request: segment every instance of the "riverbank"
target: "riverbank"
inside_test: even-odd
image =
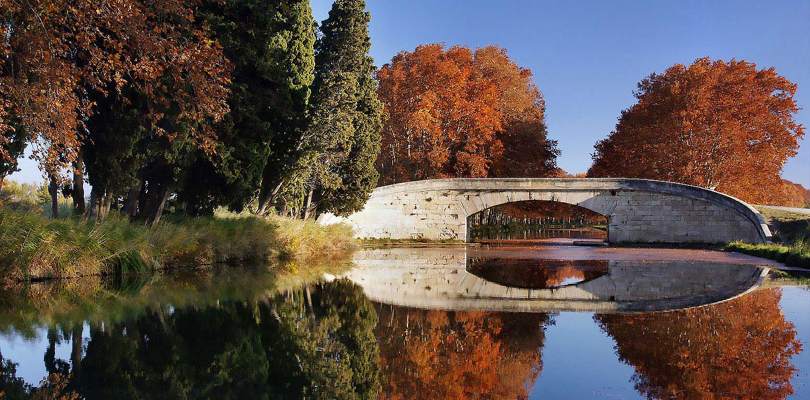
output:
[[[810,215],[803,213],[791,212],[790,209],[758,206],[757,210],[761,212],[773,234],[774,243],[754,245],[739,242],[727,244],[724,249],[728,250],[774,260],[792,267],[810,269]]]
[[[183,218],[146,226],[113,215],[98,224],[85,219],[49,220],[40,215],[6,210],[0,211],[0,281],[30,281],[151,271],[183,266],[196,266],[220,263],[259,263],[275,260],[304,259],[329,253],[334,254],[354,248],[356,244],[350,228],[344,225],[322,226],[313,221],[301,221],[274,216],[258,217],[249,215],[221,214],[215,217]]]

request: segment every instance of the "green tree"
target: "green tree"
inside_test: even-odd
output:
[[[316,43],[316,64],[312,98],[312,123],[302,141],[305,156],[299,159],[297,172],[287,183],[284,201],[288,207],[297,210],[297,214],[305,218],[312,213],[330,212],[345,214],[361,209],[377,182],[378,175],[373,166],[379,152],[382,123],[382,105],[377,96],[373,60],[368,54],[370,47],[368,28],[370,14],[365,11],[365,0],[336,0],[321,28],[322,35]]]
[[[227,205],[240,210],[254,195],[261,184],[261,204],[266,205],[275,185],[292,159],[307,121],[306,114],[314,72],[315,24],[309,2],[304,0],[228,0],[221,3],[209,4],[203,15],[214,36],[223,47],[224,53],[234,66],[228,101],[231,111],[217,127],[219,146],[214,159],[199,151],[177,193],[187,212],[192,214],[209,213],[218,205]]]

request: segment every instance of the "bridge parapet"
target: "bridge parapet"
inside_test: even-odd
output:
[[[751,243],[762,243],[771,240],[771,234],[762,216],[751,206],[739,200],[721,193],[689,185],[641,179],[532,178],[476,179],[459,178],[409,182],[377,188],[372,194],[364,210],[345,218],[326,215],[321,218],[322,223],[345,221],[354,227],[359,238],[412,239],[416,238],[435,239],[468,240],[467,217],[488,208],[507,203],[534,200],[562,202],[586,208],[605,216],[608,220],[608,241],[613,242],[711,243],[724,243],[739,240]]]

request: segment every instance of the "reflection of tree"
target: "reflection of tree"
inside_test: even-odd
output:
[[[151,310],[142,316],[119,323],[91,326],[89,341],[79,374],[70,384],[86,399],[192,398],[298,398],[302,396],[320,398],[374,397],[379,391],[378,355],[373,333],[377,314],[358,286],[346,281],[338,281],[308,289],[303,289],[261,302],[221,302],[218,306],[199,309],[193,307]]]
[[[384,305],[379,305],[380,322],[376,331],[380,346],[380,355],[385,384],[382,397],[394,399],[429,398],[455,399],[480,397],[503,398],[527,398],[534,381],[542,369],[541,353],[546,325],[552,322],[547,314],[427,311]]]
[[[604,275],[608,272],[608,262],[603,260],[583,260],[579,261],[561,260],[479,258],[469,258],[467,270],[471,273],[488,281],[512,287],[537,289],[558,287],[567,280],[585,281]]]
[[[751,398],[762,399],[783,398],[794,392],[790,380],[795,368],[790,362],[790,358],[801,350],[793,324],[785,320],[779,308],[780,289],[755,292],[727,302],[705,307],[671,312],[630,315],[599,315],[595,317],[602,329],[616,340],[616,349],[620,360],[635,367],[634,379],[636,388],[641,394],[650,398]]]
[[[12,362],[11,360],[3,359],[0,353],[0,397],[6,399],[10,399],[25,398],[31,388],[29,384],[25,383],[23,379],[16,376],[16,371],[18,364]]]

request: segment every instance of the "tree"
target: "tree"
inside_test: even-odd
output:
[[[382,151],[376,166],[385,184],[414,180],[447,177],[516,177],[549,176],[556,172],[556,157],[560,154],[554,141],[548,140],[544,121],[545,105],[542,95],[533,82],[531,71],[515,64],[501,47],[491,46],[478,49],[474,52],[467,47],[456,46],[446,50],[442,44],[420,45],[414,52],[401,52],[376,73],[380,83],[378,92],[388,116],[382,132]]]
[[[754,203],[781,187],[780,173],[786,160],[795,155],[805,129],[793,119],[799,108],[793,97],[798,86],[777,74],[773,68],[758,70],[755,64],[736,60],[727,62],[702,58],[687,66],[676,64],[661,74],[653,73],[638,84],[637,104],[623,111],[615,130],[609,137],[597,143],[588,175],[594,177],[622,177],[654,179],[684,183],[717,190]]]
[[[315,24],[308,1],[302,0],[287,1],[229,0],[222,3],[211,3],[203,14],[215,38],[223,47],[224,53],[234,66],[228,102],[231,111],[217,126],[219,145],[216,158],[197,155],[177,193],[191,215],[212,211],[216,205],[228,205],[239,210],[254,197],[261,184],[260,203],[266,207],[278,182],[297,153],[297,146],[307,124],[307,109],[314,72]]]
[[[315,76],[312,95],[312,123],[300,143],[303,154],[295,164],[279,193],[279,197],[284,208],[297,210],[292,213],[307,218],[311,213],[331,212],[344,215],[362,208],[370,193],[376,187],[378,175],[374,168],[374,163],[379,152],[380,133],[382,121],[382,106],[377,97],[373,60],[368,54],[371,46],[367,27],[371,17],[365,10],[365,0],[336,0],[321,27],[322,36],[316,41]]]
[[[216,135],[211,126],[227,112],[226,98],[229,67],[217,43],[207,38],[205,27],[195,20],[194,10],[203,0],[132,0],[109,2],[12,0],[3,4],[0,15],[7,39],[5,54],[12,59],[13,71],[3,77],[1,86],[8,87],[6,100],[30,136],[34,154],[47,176],[62,185],[64,169],[76,169],[74,188],[82,185],[83,166],[78,162],[82,149],[94,145],[91,128],[99,110],[98,105],[104,102],[115,103],[127,111],[138,110],[137,125],[150,137],[168,140],[184,139],[211,155],[216,149]],[[96,194],[106,201],[119,194],[106,184],[114,184],[119,177],[107,175],[97,181]]]

